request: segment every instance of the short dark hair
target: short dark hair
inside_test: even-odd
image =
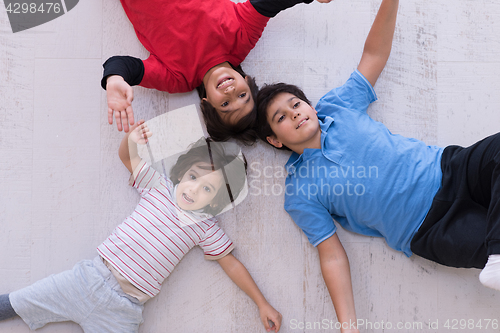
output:
[[[258,138],[254,128],[256,120],[256,115],[257,111],[255,103],[254,107],[249,114],[241,118],[234,124],[230,124],[224,123],[214,107],[208,102],[202,99],[206,97],[206,91],[203,82],[197,89],[199,96],[201,100],[200,105],[201,109],[208,132],[211,138],[216,141],[226,141],[231,138],[233,138],[240,141],[246,145],[252,145]],[[251,92],[251,96],[255,102],[259,88],[253,77],[249,76],[242,70],[241,66],[230,66],[244,78],[246,78]]]
[[[258,137],[266,143],[270,144],[267,140],[267,136],[276,136],[269,123],[267,117],[267,108],[280,93],[289,93],[311,105],[311,103],[300,88],[294,85],[282,83],[276,83],[274,84],[266,85],[258,92],[256,100],[257,112],[256,130]],[[283,146],[276,149],[290,150],[287,146]]]
[[[217,194],[211,204],[203,208],[203,212],[215,216],[238,197],[244,186],[246,179],[247,163],[244,154],[239,155],[240,150],[235,143],[218,142],[214,142],[210,139],[203,139],[199,140],[185,153],[180,156],[175,164],[170,171],[170,178],[174,185],[180,184],[180,180],[189,169],[194,165],[200,163],[205,163],[209,165],[208,167],[200,167],[200,168],[214,171],[221,170],[223,173],[225,186],[229,195],[225,195],[225,191],[219,189]]]

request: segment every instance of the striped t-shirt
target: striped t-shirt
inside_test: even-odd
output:
[[[153,297],[159,293],[161,285],[184,255],[193,247],[198,245],[203,249],[206,259],[215,260],[222,258],[233,250],[234,246],[228,237],[218,225],[216,219],[208,215],[183,210],[175,204],[174,187],[170,180],[163,177],[146,163],[142,161],[134,171],[134,181],[133,185],[140,193],[141,199],[133,213],[125,219],[97,249],[100,255],[131,283],[146,294]]]

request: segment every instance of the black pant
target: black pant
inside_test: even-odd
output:
[[[450,146],[444,149],[441,165],[443,173],[442,186],[435,196],[431,208],[424,221],[412,240],[411,245],[412,252],[425,258],[447,266],[484,268],[489,254],[500,254],[500,133],[484,139],[469,147]]]

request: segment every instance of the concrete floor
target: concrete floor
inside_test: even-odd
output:
[[[0,219],[0,294],[24,287],[50,274],[71,268],[77,260],[94,258],[95,249],[135,206],[139,195],[127,185],[128,175],[116,153],[123,134],[107,124],[105,92],[99,86],[103,63],[109,56],[120,54],[146,58],[147,53],[139,43],[118,1],[86,0],[58,19],[29,30],[13,34],[5,11],[0,9]],[[498,131],[500,99],[500,3],[492,0],[403,0],[401,4],[392,55],[375,89],[380,99],[368,109],[371,116],[385,123],[391,131],[442,146],[453,144],[467,145]],[[500,293],[482,287],[478,280],[479,270],[447,268],[414,256],[409,259],[387,247],[383,241],[339,230],[339,234],[350,259],[358,318],[366,322],[364,332],[448,332],[454,328],[470,332],[499,332]],[[283,209],[283,197],[275,193],[284,182],[280,168],[289,156],[260,143],[243,149],[251,164],[249,179],[260,192],[254,190],[243,203],[220,218],[221,224],[236,244],[235,256],[245,264],[268,299],[283,315],[282,332],[337,332],[333,329],[313,329],[315,322],[335,322],[335,313],[320,273],[317,253]],[[330,89],[343,83],[356,66],[380,0],[336,0],[329,4],[299,5],[272,19],[258,44],[242,65],[245,70],[256,77],[258,83],[285,81],[301,86],[314,103]],[[140,332],[233,332],[263,332],[256,305],[233,284],[216,263],[204,261],[200,248],[194,248],[182,261],[165,283],[163,291],[146,305]],[[182,106],[199,103],[195,93],[173,95],[135,87],[134,107],[137,118],[149,119]],[[22,333],[30,331],[19,318],[0,323],[0,332]],[[49,324],[38,332],[82,332],[77,325],[70,323]]]

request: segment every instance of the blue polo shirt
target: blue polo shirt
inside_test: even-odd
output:
[[[287,173],[285,192],[285,208],[295,222],[304,232],[314,247],[334,234],[336,230],[332,217],[347,230],[369,236],[384,237],[389,246],[410,256],[410,244],[412,237],[423,221],[430,208],[433,198],[441,185],[442,173],[440,164],[443,148],[425,145],[422,141],[393,134],[381,123],[374,120],[367,115],[368,105],[378,99],[371,85],[357,69],[344,85],[331,91],[321,98],[316,107],[321,130],[321,149],[305,149],[302,155],[293,153],[286,165]]]

